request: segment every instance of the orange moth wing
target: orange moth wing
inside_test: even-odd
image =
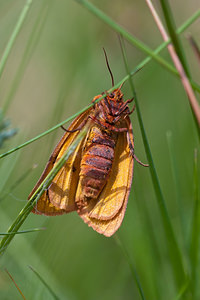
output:
[[[64,166],[60,170],[53,180],[51,184],[48,188],[43,194],[38,201],[32,212],[36,214],[42,214],[50,216],[60,215],[69,212],[76,210],[74,199],[76,188],[78,181],[78,170],[80,162],[81,157],[80,148],[81,147],[80,143],[73,154],[70,157]],[[62,155],[75,139],[79,131],[73,132],[66,132],[61,139],[54,150],[40,178],[33,189],[28,198],[29,199],[37,189],[46,177],[53,167],[56,162]],[[92,108],[90,108],[81,114],[76,118],[74,120],[69,127],[68,130],[74,130],[80,126],[88,116]]]
[[[84,221],[86,223],[99,233],[109,237],[115,233],[120,226],[124,217],[132,182],[134,161],[133,156],[131,155],[129,146],[127,140],[127,136],[126,132],[118,134],[118,137],[115,149],[115,156],[110,176],[108,181],[106,185],[102,191],[99,197],[97,203],[95,200],[91,201],[88,206],[83,211],[79,213],[80,216]],[[134,145],[132,129],[131,122],[128,116],[127,121],[127,129],[129,134],[133,145]]]
[[[48,188],[43,194],[37,203],[33,210],[34,213],[52,216],[77,211],[79,215],[87,225],[91,227],[97,232],[106,236],[112,236],[121,225],[125,213],[132,182],[134,161],[134,142],[131,122],[129,116],[130,112],[127,105],[131,100],[123,101],[123,95],[120,88],[115,90],[93,106],[77,117],[72,123],[54,150],[44,171],[29,197],[33,194],[56,163],[75,139],[82,127],[86,124],[88,119],[91,119],[89,128],[86,137],[78,144],[77,148],[57,174]],[[93,99],[93,101],[100,97],[100,94]]]

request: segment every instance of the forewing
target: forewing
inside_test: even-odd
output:
[[[75,195],[77,187],[78,180],[79,178],[80,164],[82,148],[82,143],[85,141],[81,141],[74,152],[69,158],[65,164],[57,174],[53,180],[48,190],[48,195],[51,203],[56,207],[65,210],[65,212],[69,212],[76,209],[74,198],[75,200]],[[63,155],[66,149],[65,147],[62,148],[58,156],[57,161]]]
[[[115,150],[115,157],[114,159],[111,173],[107,183],[100,195],[97,202],[95,200],[91,201],[86,209],[80,213],[81,218],[90,226],[96,231],[105,235],[110,236],[115,233],[121,224],[125,213],[126,208],[131,186],[133,174],[133,168],[134,160],[132,155],[131,155],[126,133],[119,133],[118,139]],[[133,139],[132,128],[129,117],[127,121],[126,125],[132,144],[133,144]]]
[[[55,177],[52,182],[48,189],[43,194],[32,211],[37,214],[53,215],[57,215],[61,214],[75,210],[74,198],[73,198],[75,189],[77,185],[79,170],[79,161],[82,141],[66,163],[61,169]],[[28,198],[29,199],[37,189],[46,177],[53,167],[56,162],[62,155],[65,151],[71,144],[79,133],[79,131],[74,132],[66,132],[63,136],[53,152],[45,169],[39,180],[30,194]],[[79,115],[71,124],[68,129],[70,130],[78,129],[91,112],[91,108]],[[71,195],[69,199],[68,197],[69,193]]]

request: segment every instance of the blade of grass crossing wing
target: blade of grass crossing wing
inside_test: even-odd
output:
[[[38,200],[51,183],[53,179],[61,168],[66,162],[69,157],[74,151],[83,138],[86,134],[89,126],[85,126],[80,133],[79,133],[74,141],[69,147],[64,154],[57,163],[48,174],[45,179],[40,185],[38,188],[24,207],[9,228],[7,232],[7,233],[11,233],[13,234],[4,236],[0,243],[0,254],[3,254],[14,237],[15,236],[15,232],[17,232],[28,216],[32,210],[33,206],[35,206]]]

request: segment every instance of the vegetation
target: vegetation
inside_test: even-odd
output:
[[[0,291],[2,299],[150,299],[199,299],[200,270],[199,255],[200,218],[199,193],[200,176],[199,159],[199,98],[200,86],[198,73],[200,68],[199,58],[198,21],[200,12],[195,1],[186,1],[183,7],[177,0],[170,4],[161,0],[157,12],[161,17],[177,53],[167,51],[167,41],[163,41],[146,2],[139,1],[93,1],[93,5],[85,0],[70,1],[36,0],[13,0],[0,2],[0,101],[2,111],[0,115],[0,207],[0,233],[2,238],[0,244]],[[134,131],[136,156],[141,160],[150,164],[148,170],[135,163],[133,184],[125,217],[120,230],[111,238],[102,237],[82,222],[76,213],[55,217],[38,216],[31,213],[32,202],[27,202],[28,196],[39,177],[54,147],[63,133],[60,126],[71,120],[85,109],[95,95],[112,88],[102,48],[105,46],[117,88],[124,80],[123,91],[125,99],[135,97],[136,111],[131,116]],[[8,118],[12,124],[8,130]],[[38,201],[36,196],[30,201]]]

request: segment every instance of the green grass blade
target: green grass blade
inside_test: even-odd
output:
[[[18,34],[19,34],[20,30],[21,29],[26,17],[32,3],[32,0],[27,0],[25,4],[17,22],[9,40],[5,49],[3,53],[2,57],[0,61],[0,79],[2,74],[6,63],[10,52],[11,51]]]
[[[179,300],[183,299],[185,298],[183,298],[185,294],[187,291],[189,284],[189,280],[187,281],[186,282],[181,288],[178,294],[174,300]],[[190,299],[191,298],[187,298],[185,299]]]
[[[177,29],[177,34],[181,34],[182,33],[194,22],[200,17],[200,11],[197,11],[184,23]],[[143,67],[149,62],[151,61],[152,57],[150,56],[148,56],[131,72],[131,75],[134,75],[136,71]],[[157,54],[161,52],[171,41],[171,39],[168,40],[170,41],[164,42],[153,51]],[[200,93],[199,86],[195,84],[193,81],[193,87],[194,85],[196,86],[195,89],[197,89]]]
[[[65,124],[65,123],[70,121],[80,114],[80,112],[79,112],[68,118],[64,121],[54,126],[48,130],[31,139],[24,143],[0,155],[0,159],[7,156],[8,155],[24,147],[41,138],[52,132],[61,126]],[[89,107],[87,107],[82,110],[81,111],[81,112],[86,110]]]
[[[6,111],[7,111],[10,104],[13,99],[17,89],[25,73],[26,67],[27,67],[33,53],[38,44],[41,33],[46,21],[48,14],[49,9],[50,7],[49,2],[45,1],[40,11],[40,12],[35,20],[32,31],[30,33],[29,38],[26,44],[26,46],[24,52],[21,56],[21,61],[20,63],[14,79],[12,83],[11,82],[11,87],[7,97],[4,104],[3,109],[4,115]]]
[[[200,49],[197,43],[191,34],[189,34],[188,37],[188,39],[190,43],[194,53],[195,53],[197,59],[200,65]]]
[[[22,144],[6,152],[7,153],[0,154],[0,159],[24,147],[41,138],[52,132],[61,126],[70,121],[76,117],[87,109],[93,105],[91,103],[91,105],[84,108],[72,116],[63,121],[44,132]],[[200,10],[199,10],[190,17],[177,31],[177,33],[181,33],[185,31],[191,24],[199,18],[200,14]],[[150,56],[145,58],[142,62],[138,64],[136,68],[131,72],[131,77],[149,62],[151,61],[152,57]],[[161,51],[169,44],[170,40],[167,42],[162,43],[159,47],[158,46],[154,52],[157,54]],[[119,87],[122,83],[129,79],[129,75],[127,75],[118,83],[111,89],[107,92],[111,92],[114,89]],[[196,90],[200,92],[200,88],[196,83],[192,82],[192,85]],[[99,100],[103,98],[103,96],[99,99]]]
[[[57,275],[54,269],[49,267],[45,260],[41,258],[35,248],[37,243],[35,239],[34,246],[30,243],[30,239],[27,239],[26,235],[21,234],[18,241],[16,242],[14,247],[10,247],[3,257],[1,257],[1,268],[6,267],[12,268],[11,270],[21,278],[25,283],[24,287],[24,291],[27,295],[27,299],[41,299],[43,295],[43,286],[38,288],[38,283],[34,279],[32,282],[32,274],[27,274],[27,278],[24,278],[24,266],[22,272],[21,268],[21,262],[23,259],[23,266],[27,262],[33,264],[37,266],[39,265],[40,269],[43,274],[48,274],[48,283],[53,284],[58,291],[63,291],[62,283],[60,279]],[[11,224],[13,220],[7,214],[5,211],[0,210],[0,214],[1,224]],[[5,296],[10,299],[16,299],[16,297],[12,297],[9,292],[9,294]],[[2,296],[2,288],[0,294],[0,298],[4,299],[4,294]],[[33,237],[37,239],[38,237],[37,232],[36,234],[37,237]],[[18,259],[22,256],[22,260]],[[21,271],[23,275],[20,277]],[[40,245],[40,250],[42,245]]]
[[[32,167],[27,170],[15,181],[14,182],[14,183],[10,185],[9,189],[3,189],[3,190],[0,195],[0,202],[7,197],[10,193],[14,191],[15,187],[16,189],[22,181],[27,178],[27,177],[33,170],[36,166],[34,164]],[[13,163],[12,164],[13,166]]]
[[[31,139],[24,143],[2,154],[0,154],[0,159],[7,156],[16,151],[24,147],[41,138],[52,132],[66,123],[72,120],[80,114],[85,111],[89,108],[93,106],[94,104],[95,103],[91,103],[91,104],[81,110],[75,114],[63,121],[54,126],[48,130]],[[113,90],[121,85],[124,81],[124,79],[123,79],[111,89],[107,91],[109,92],[113,91]],[[106,94],[103,94],[98,100],[99,102],[104,96],[105,98]]]
[[[8,230],[7,233],[12,233],[11,235],[7,235],[1,240],[0,247],[0,254],[3,254],[14,237],[16,233],[24,222],[43,193],[48,187],[51,183],[53,179],[61,168],[66,162],[70,155],[73,153],[77,146],[86,134],[87,132],[87,126],[85,126],[85,128],[79,133],[74,141],[66,151],[62,157],[49,173],[41,184],[21,211],[15,220],[11,225]]]
[[[169,52],[176,68],[180,75],[181,80],[189,101],[194,119],[199,137],[200,139],[200,108],[197,100],[193,90],[189,81],[190,76],[188,67],[187,66],[184,54],[184,52],[175,30],[175,25],[172,14],[169,4],[167,0],[166,1],[160,0],[161,2],[161,6],[162,6],[165,18],[170,35],[173,45],[173,47],[168,47]],[[156,22],[159,29],[164,40],[168,39],[168,37],[167,33],[166,33],[161,21],[160,22],[159,17],[157,17],[157,21]],[[150,9],[155,16],[156,12],[152,5],[148,2],[151,8]]]
[[[124,243],[122,243],[118,235],[119,234],[115,234],[113,238],[114,238],[117,244],[121,249],[126,260],[129,266],[133,277],[138,289],[140,295],[142,300],[144,300],[146,299],[144,295],[144,293],[139,277],[131,259],[126,248],[125,249]]]
[[[175,235],[170,219],[164,197],[162,193],[159,181],[153,160],[150,148],[145,130],[140,109],[134,86],[130,75],[130,84],[133,95],[135,101],[136,109],[137,114],[142,135],[144,145],[147,157],[149,163],[151,176],[155,192],[157,199],[159,210],[160,210],[161,218],[165,234],[168,247],[168,251],[170,258],[175,281],[177,285],[178,291],[185,281],[186,277],[181,254]],[[124,49],[124,45],[122,45],[122,50],[125,66],[128,74],[129,72],[130,74],[127,61]]]
[[[85,0],[74,0],[79,3],[89,10],[89,11],[100,19],[108,25],[114,30],[121,35],[133,45],[137,47],[139,49],[146,54],[150,56],[157,62],[170,72],[178,77],[180,77],[180,76],[177,70],[170,64],[160,56],[154,51],[142,42],[133,36],[126,30],[121,26],[115,22],[103,12],[94,5],[91,3]],[[192,81],[190,81],[192,87],[196,89],[200,92],[200,88],[197,84]],[[198,14],[200,17],[200,11],[199,9]]]
[[[179,33],[183,32],[193,23],[200,17],[200,10],[198,10],[189,18],[187,18],[189,19],[185,21],[183,25],[180,26],[176,32],[177,34],[181,34]]]
[[[59,300],[60,299],[55,293],[50,286],[38,272],[31,266],[28,267],[36,274],[36,275],[43,284],[47,289],[52,296],[55,300]]]
[[[180,223],[183,236],[184,239],[185,237],[185,227],[183,207],[181,199],[181,189],[178,174],[177,160],[175,154],[173,153],[175,153],[173,145],[173,140],[171,131],[168,131],[166,135],[167,137],[167,142],[169,151],[170,163],[172,172],[172,176],[174,184],[175,192],[176,194],[177,204],[179,208]]]
[[[185,56],[183,48],[181,44],[181,42],[178,35],[176,33],[176,27],[172,12],[169,4],[168,0],[160,0],[160,3],[162,8],[166,23],[169,33],[170,37],[175,49],[178,56],[181,62],[185,72],[189,78],[191,77],[189,71]]]
[[[1,177],[0,184],[0,192],[1,194],[4,190],[5,185],[14,169],[14,168],[16,165],[19,158],[19,155],[17,155],[21,153],[18,153],[12,160],[11,158],[3,161],[0,161],[0,179]]]
[[[35,229],[31,229],[20,231],[9,233],[0,233],[0,236],[3,236],[15,234],[22,234],[27,233],[41,231],[46,229],[44,228],[33,228]]]
[[[200,295],[199,288],[198,279],[200,262],[199,259],[199,253],[200,231],[200,209],[199,188],[199,180],[198,176],[197,157],[197,149],[195,149],[194,156],[194,177],[193,175],[194,181],[194,205],[192,223],[192,228],[190,236],[191,236],[190,254],[191,268],[191,288],[192,286],[193,299],[195,300],[199,299]]]

